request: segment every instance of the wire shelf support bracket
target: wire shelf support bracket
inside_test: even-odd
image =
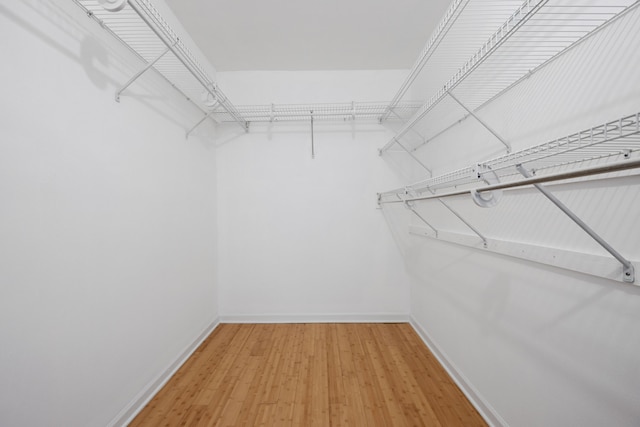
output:
[[[479,123],[497,139],[506,147],[507,153],[511,153],[511,145],[494,130],[480,118],[471,110],[464,104],[449,90],[447,94],[457,103],[471,116]]]
[[[187,140],[189,136],[200,124],[201,124],[206,120],[212,116],[216,111],[217,105],[220,105],[216,102],[215,106],[214,106],[210,112],[206,113],[202,119],[200,120],[186,132],[185,137]],[[214,122],[219,123],[214,119],[213,118]]]
[[[415,208],[413,203],[411,202],[406,202],[405,205],[410,211],[426,225],[431,229],[434,231],[436,239],[438,236],[438,230],[425,219]]]
[[[437,198],[438,201],[453,214],[462,222],[482,240],[483,246],[485,248],[487,248],[488,244],[487,238],[476,228],[448,204],[443,200],[441,198]]]
[[[397,140],[397,145],[399,146],[413,159],[423,168],[428,172],[431,177],[433,175],[432,170],[427,166],[419,159],[408,149],[401,143]]]
[[[540,184],[533,184],[533,186],[556,206],[609,253],[622,264],[622,273],[623,281],[630,283],[635,282],[635,273],[633,264],[612,247],[610,244],[599,235],[545,187]],[[532,173],[520,164],[515,167],[526,178],[532,178]]]
[[[138,72],[128,81],[119,89],[116,91],[115,98],[116,102],[120,102],[120,97],[123,91],[127,88],[141,76],[147,71],[153,67],[156,63],[170,51],[170,49],[168,46],[163,52],[145,66]]]

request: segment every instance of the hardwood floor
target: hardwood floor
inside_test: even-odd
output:
[[[487,425],[408,324],[220,324],[177,373],[137,416],[130,426],[430,426],[482,426]]]

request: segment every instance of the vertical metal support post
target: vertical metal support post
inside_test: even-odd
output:
[[[488,243],[486,237],[482,234],[474,227],[461,216],[452,208],[446,203],[441,199],[439,197],[438,201],[441,203],[459,219],[470,229],[479,237],[480,237],[483,242],[483,246],[486,248]]]
[[[563,212],[608,252],[622,264],[623,270],[623,281],[631,283],[635,282],[635,273],[633,264],[619,253],[583,221],[547,189],[540,184],[533,184],[535,188],[539,191]],[[529,178],[533,176],[521,165],[517,165],[516,168],[525,178]]]
[[[512,152],[510,144],[506,141],[499,135],[481,119],[472,111],[468,108],[457,98],[449,91],[446,93],[455,101],[466,111],[480,123],[484,127],[502,143],[506,148],[508,153]]]
[[[160,55],[150,62],[143,68],[138,72],[128,81],[116,92],[115,97],[116,102],[120,102],[120,97],[121,93],[143,74],[148,70],[167,53],[172,49],[168,46]]]
[[[311,158],[314,159],[315,157],[314,137],[314,123],[313,110],[310,111],[311,121]]]

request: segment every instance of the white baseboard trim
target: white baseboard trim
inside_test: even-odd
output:
[[[409,314],[401,313],[376,313],[362,314],[345,313],[341,314],[260,314],[220,315],[220,323],[390,323],[409,322],[410,318]]]
[[[430,350],[449,375],[488,424],[493,427],[509,427],[506,422],[495,410],[480,394],[453,363],[450,360],[447,356],[432,339],[423,327],[411,315],[410,324]]]
[[[181,352],[177,358],[153,380],[144,387],[132,400],[108,425],[108,427],[114,427],[127,426],[145,406],[160,390],[212,332],[221,323],[218,317],[211,324],[207,326],[199,336]]]

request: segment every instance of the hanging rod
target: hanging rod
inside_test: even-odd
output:
[[[88,14],[140,57],[148,64],[153,61],[157,61],[152,67],[205,113],[209,113],[209,105],[214,102],[225,110],[228,116],[247,131],[249,124],[241,115],[208,74],[193,53],[186,46],[149,0],[117,0],[102,2],[95,0],[73,0]],[[121,3],[121,7],[113,8],[109,4]],[[171,55],[161,55],[165,49],[169,49]],[[107,3],[104,8],[101,3]]]
[[[470,195],[474,196],[478,193],[482,193],[532,185],[545,196],[622,265],[622,277],[624,282],[635,283],[635,272],[633,263],[621,254],[565,205],[546,188],[540,185],[544,183],[561,181],[592,176],[601,174],[617,172],[640,168],[640,159],[635,159],[615,163],[548,175],[541,177],[533,177],[529,171],[519,164],[515,167],[525,178],[514,182],[502,183],[490,185],[476,189],[456,191],[442,194],[414,197],[408,197],[401,200],[394,199],[386,201],[381,199],[381,195],[378,195],[378,205],[386,204],[403,203],[412,210],[415,210],[411,204],[417,201],[438,200],[463,222],[477,235],[482,239],[484,247],[488,246],[487,238],[441,199],[455,196]]]
[[[619,119],[515,152],[477,163],[493,173],[503,182],[521,176],[515,169],[516,165],[521,164],[535,170],[538,175],[551,172],[563,168],[577,169],[586,162],[597,161],[601,162],[636,156],[640,153],[640,112]],[[405,187],[381,193],[382,196],[402,194],[408,189],[417,194],[427,190],[431,192],[446,188],[477,185],[478,181],[478,166],[474,165],[416,182]]]
[[[623,171],[633,169],[640,168],[640,159],[633,159],[614,163],[606,165],[592,167],[571,171],[552,174],[540,177],[527,178],[515,181],[484,186],[468,190],[462,190],[439,194],[413,197],[408,197],[401,200],[384,200],[379,198],[379,203],[384,204],[403,203],[445,198],[464,195],[468,195],[473,192],[481,193],[485,192],[515,188],[525,186],[565,180],[585,177],[602,174]]]

